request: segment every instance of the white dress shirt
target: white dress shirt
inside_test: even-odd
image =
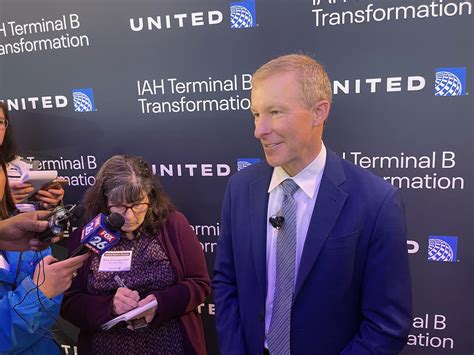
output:
[[[283,199],[283,191],[280,183],[286,179],[293,179],[300,189],[293,196],[296,202],[296,223],[297,227],[296,244],[296,248],[295,283],[299,267],[302,253],[307,233],[317,197],[325,165],[327,152],[323,143],[321,150],[317,157],[304,169],[296,175],[291,177],[280,167],[275,167],[273,173],[268,190],[269,198],[267,214],[267,232],[266,255],[267,277],[267,292],[265,310],[265,347],[268,348],[267,340],[267,336],[271,321],[276,279],[276,249],[278,232],[268,221],[270,217],[280,215],[280,211]]]

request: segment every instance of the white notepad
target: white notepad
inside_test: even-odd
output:
[[[23,173],[19,180],[20,182],[24,183],[28,183],[34,186],[34,190],[30,195],[30,196],[34,194],[43,187],[57,178],[58,172],[54,170],[38,170],[36,171],[27,171]]]
[[[102,330],[108,330],[114,326],[115,325],[123,321],[129,321],[129,320],[134,318],[152,308],[157,306],[157,302],[158,301],[154,300],[153,301],[141,307],[136,308],[113,319],[101,325]]]

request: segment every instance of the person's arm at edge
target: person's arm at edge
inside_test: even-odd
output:
[[[48,222],[42,219],[48,216],[49,212],[45,211],[36,211],[32,212],[22,213],[13,217],[0,221],[0,249],[4,250],[15,251],[36,250],[45,249],[48,245],[40,242],[36,239],[34,239],[37,233],[44,231],[48,227]]]
[[[49,329],[55,320],[51,315],[57,315],[59,311],[62,295],[51,298],[46,297],[40,289],[36,290],[36,285],[31,276],[27,276],[21,282],[15,290],[10,291],[0,299],[0,317],[4,326],[0,327],[0,351],[6,351],[10,352],[15,351],[22,352],[37,341],[41,334],[36,332],[41,328]],[[31,334],[29,338],[21,337],[21,342],[16,342],[15,331],[20,329]],[[49,249],[44,252],[42,257],[51,254]]]

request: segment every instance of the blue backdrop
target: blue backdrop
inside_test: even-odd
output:
[[[253,137],[253,119],[248,111],[251,73],[259,66],[275,56],[299,51],[314,56],[326,67],[333,82],[334,102],[325,133],[326,145],[352,162],[370,170],[401,188],[406,205],[409,234],[408,250],[412,269],[415,319],[405,354],[470,354],[474,351],[473,276],[473,101],[470,92],[473,82],[473,31],[472,2],[455,0],[374,1],[328,0],[262,0],[233,2],[220,0],[103,1],[3,0],[0,5],[0,100],[7,101],[22,155],[41,161],[44,169],[55,169],[70,182],[66,189],[66,202],[76,202],[93,182],[98,167],[113,154],[141,155],[151,162],[170,196],[189,219],[203,246],[210,273],[213,268],[223,193],[230,174],[263,157],[259,144]],[[211,297],[200,309],[204,320],[209,353],[217,354],[214,324],[214,305]],[[57,333],[65,354],[74,354],[75,329],[63,324],[65,331]]]

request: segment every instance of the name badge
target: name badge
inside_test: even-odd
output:
[[[102,272],[119,271],[130,271],[131,265],[132,255],[132,251],[107,251],[102,255],[99,266],[98,270]]]
[[[1,269],[5,269],[6,271],[10,271],[10,267],[8,262],[5,257],[1,254],[0,255],[0,267]]]

